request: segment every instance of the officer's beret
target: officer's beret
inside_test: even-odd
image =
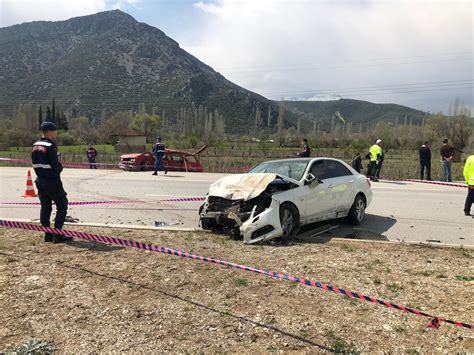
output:
[[[46,121],[41,124],[41,131],[56,131],[57,129],[57,125],[55,123]]]

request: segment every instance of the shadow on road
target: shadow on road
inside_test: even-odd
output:
[[[349,225],[345,219],[340,219],[313,224],[303,227],[296,238],[299,241],[309,243],[325,243],[334,238],[341,238],[367,240],[373,240],[386,241],[389,239],[383,234],[387,231],[398,221],[393,218],[367,214],[364,222],[359,226]],[[331,227],[336,227],[338,228],[331,229]]]
[[[393,181],[383,180],[379,180],[381,181],[377,182],[377,186],[378,184],[393,185],[408,185],[408,183],[399,181]]]

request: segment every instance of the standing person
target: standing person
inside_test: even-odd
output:
[[[471,208],[474,201],[474,155],[470,155],[467,159],[464,168],[463,173],[466,182],[468,186],[468,194],[465,201],[464,212],[466,216],[471,216]]]
[[[35,182],[36,184],[41,205],[40,216],[40,222],[43,227],[50,227],[50,219],[52,211],[52,201],[56,206],[56,215],[54,227],[59,230],[63,227],[67,211],[68,205],[67,194],[64,189],[60,176],[63,169],[62,164],[59,162],[57,146],[54,142],[57,136],[57,126],[51,122],[43,122],[41,125],[42,137],[39,141],[35,142],[32,147],[32,167],[34,168],[37,178]],[[44,238],[45,242],[59,243],[71,240],[72,238],[54,234],[46,233]]]
[[[423,180],[424,178],[424,173],[426,167],[427,176],[427,180],[431,181],[431,153],[430,146],[429,142],[425,142],[419,149],[420,167],[420,179]]]
[[[89,165],[90,169],[97,169],[96,160],[96,158],[98,154],[95,148],[91,145],[89,145],[87,152],[87,159],[88,157]]]
[[[376,176],[378,182],[378,179],[380,179],[380,174],[384,160],[385,155],[385,151],[383,149],[380,145],[381,145],[381,140],[379,144],[381,151],[380,158],[377,165]]]
[[[311,153],[311,148],[308,143],[308,141],[305,137],[303,140],[303,151],[299,153],[298,154],[299,157],[310,157]]]
[[[440,152],[442,167],[442,181],[451,182],[452,180],[452,174],[451,170],[452,166],[452,161],[454,153],[454,147],[449,144],[448,143],[448,138],[444,138],[442,147],[440,148]]]
[[[155,170],[153,174],[151,175],[157,175],[157,171],[158,171],[164,170],[166,175],[169,172],[162,166],[161,162],[166,153],[165,149],[166,149],[164,144],[162,142],[162,138],[158,137],[152,151],[155,158]]]
[[[379,173],[379,165],[381,161],[383,153],[383,151],[381,147],[382,140],[378,139],[377,139],[375,144],[371,146],[369,151],[370,161],[368,168],[368,176],[372,181],[377,182],[378,180],[377,176]]]
[[[352,161],[352,168],[358,172],[359,174],[363,168],[362,164],[362,160],[360,152],[357,152],[354,157]]]

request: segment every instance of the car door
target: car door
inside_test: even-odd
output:
[[[354,186],[355,178],[351,171],[340,162],[336,160],[329,159],[325,159],[325,163],[327,178],[328,188],[335,201],[335,213],[347,212],[353,202],[354,196]]]
[[[311,184],[303,186],[305,199],[306,223],[310,223],[329,218],[333,215],[335,215],[336,201],[333,197],[331,192],[330,185],[328,182],[328,174],[324,160],[318,160],[313,162],[309,170],[309,172],[315,176],[316,180]]]

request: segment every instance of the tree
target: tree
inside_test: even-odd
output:
[[[52,116],[51,111],[48,105],[46,108],[46,121],[51,122],[52,122]]]
[[[38,114],[38,129],[41,129],[41,125],[43,121],[43,117],[42,108],[40,104]]]
[[[55,123],[57,122],[56,109],[55,104],[55,100],[54,97],[52,102],[51,117],[51,122]]]
[[[137,114],[133,116],[132,128],[134,128],[143,131],[147,137],[147,141],[152,141],[156,138],[157,132],[159,126],[160,118],[159,116],[154,114],[150,115],[144,112]]]
[[[112,143],[116,141],[109,138],[115,135],[118,135],[130,126],[133,121],[133,114],[130,112],[122,111],[114,114],[106,120],[99,125],[98,132],[100,139]]]
[[[282,96],[279,107],[278,122],[277,124],[279,141],[280,146],[282,146],[283,142],[283,134],[285,115],[285,102],[283,97]]]
[[[68,130],[68,122],[67,117],[64,112],[61,112],[61,116],[62,126],[63,130],[67,132]]]
[[[269,129],[271,128],[271,124],[272,112],[271,104],[269,104],[268,109],[267,124],[267,128]]]
[[[257,134],[260,128],[262,121],[261,112],[259,104],[257,103],[256,111],[255,116],[255,128],[254,133]]]

